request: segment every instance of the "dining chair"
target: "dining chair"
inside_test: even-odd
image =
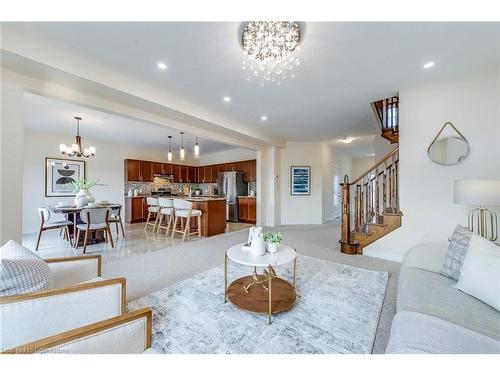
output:
[[[191,235],[198,234],[199,237],[201,237],[201,221],[202,211],[200,210],[193,209],[193,203],[189,201],[181,199],[173,199],[174,213],[175,219],[174,221],[171,238],[174,238],[175,233],[183,233],[182,242],[184,242],[186,237]],[[192,217],[197,217],[197,230],[191,232],[190,230]],[[178,218],[181,218],[181,229],[177,229]],[[182,223],[184,218],[184,224]]]
[[[51,213],[49,209],[45,207],[38,207],[38,213],[40,220],[40,225],[37,237],[36,247],[35,250],[38,251],[42,232],[50,230],[63,229],[65,234],[65,238],[71,243],[71,239],[68,226],[73,223],[66,219],[62,220],[58,220],[50,221]]]
[[[110,216],[108,220],[109,223],[115,223],[117,236],[119,235],[119,226],[120,226],[123,238],[124,237],[125,237],[123,224],[121,216],[121,206],[117,208],[113,208],[112,207]]]
[[[174,216],[173,199],[169,198],[160,197],[159,200],[160,211],[159,214],[159,219],[157,233],[159,234],[161,229],[166,229],[165,235],[167,236],[170,230],[173,220]],[[167,226],[162,225],[163,219],[167,215]]]
[[[146,203],[148,207],[148,213],[146,223],[144,229],[145,230],[147,230],[148,225],[152,225],[153,227],[153,231],[154,233],[159,217],[159,210],[160,212],[159,202],[158,198],[152,197],[146,197]],[[155,219],[154,223],[150,223],[150,220],[151,214],[155,214]]]
[[[84,224],[77,224],[77,234],[75,242],[76,249],[78,246],[80,234],[82,231],[85,232],[83,252],[85,254],[88,242],[89,236],[92,232],[100,231],[104,232],[106,242],[110,241],[112,249],[114,245],[109,224],[109,218],[111,209],[107,208],[93,208],[89,209],[85,209],[81,210],[80,214],[80,218]]]

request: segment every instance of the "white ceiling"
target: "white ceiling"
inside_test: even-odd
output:
[[[168,142],[168,135],[172,135],[172,149],[179,149],[181,141],[179,130],[132,119],[121,116],[100,111],[30,93],[24,93],[24,126],[32,129],[68,135],[68,143],[72,142],[76,129],[75,116],[82,117],[80,133],[83,139],[92,139],[107,142],[152,148],[162,148],[167,150]],[[234,146],[208,140],[198,137],[201,153],[208,154],[219,151],[223,151],[235,148]],[[196,134],[185,133],[184,140],[186,150],[194,146]]]
[[[49,40],[67,50],[75,52],[130,76],[174,93],[180,97],[217,112],[276,138],[291,140],[320,141],[331,140],[345,136],[364,136],[378,132],[370,113],[369,102],[398,93],[399,89],[500,63],[500,23],[325,23],[309,22],[303,23],[303,40],[299,54],[301,64],[296,70],[297,77],[279,86],[268,84],[261,88],[256,82],[246,80],[246,74],[241,70],[242,52],[239,42],[240,23],[157,22],[153,23],[54,23],[11,23],[17,30],[34,37]],[[435,61],[435,67],[429,70],[422,69],[424,62]],[[155,66],[161,60],[168,65],[167,71],[161,71]],[[224,103],[222,99],[226,95],[231,97],[231,103]],[[269,117],[267,122],[259,121],[262,115]]]

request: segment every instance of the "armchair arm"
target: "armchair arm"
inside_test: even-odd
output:
[[[125,310],[126,282],[124,278],[116,278],[107,280],[75,285],[66,288],[52,289],[44,291],[0,298],[0,350],[5,350],[45,337],[110,318],[121,315]]]
[[[74,354],[133,354],[142,353],[152,346],[152,311],[148,308],[144,308],[126,314],[65,332],[10,349],[5,353],[16,354],[45,353],[53,354],[57,353]]]
[[[47,259],[45,261],[51,270],[53,282],[53,288],[61,288],[87,281],[101,276],[101,263],[102,265],[101,255],[85,255],[83,256],[68,257]]]

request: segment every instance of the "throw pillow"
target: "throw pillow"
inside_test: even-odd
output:
[[[459,280],[462,264],[467,252],[468,247],[473,233],[469,229],[459,225],[457,225],[449,243],[448,250],[445,260],[441,270],[441,274],[457,281]]]
[[[21,294],[44,290],[50,288],[52,282],[50,269],[46,262],[31,251],[16,242],[11,240],[0,248],[0,296],[5,296]]]
[[[500,293],[499,289],[500,283],[500,247],[489,241],[481,237],[474,234],[472,238],[462,266],[461,275],[456,287],[466,293],[478,299],[500,311]]]

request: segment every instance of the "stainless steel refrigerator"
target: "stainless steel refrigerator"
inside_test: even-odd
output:
[[[232,172],[220,172],[218,175],[218,187],[219,197],[226,198],[227,202],[226,209],[226,217],[227,221],[238,222],[238,211],[237,196],[248,196],[248,184],[243,179],[243,172],[234,171]]]

